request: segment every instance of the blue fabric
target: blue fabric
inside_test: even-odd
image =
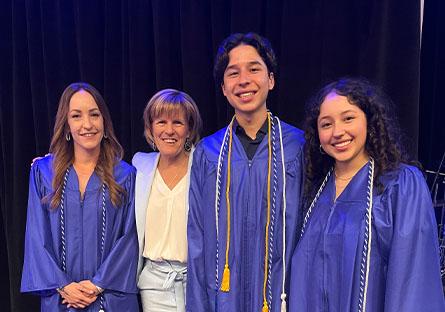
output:
[[[374,188],[372,219],[372,231],[371,256],[366,311],[421,312],[445,311],[443,292],[440,277],[439,267],[437,229],[430,195],[423,177],[418,169],[402,164],[399,170],[385,174],[380,180],[384,186],[384,192],[378,195]],[[360,279],[360,262],[362,258],[365,224],[368,171],[369,162],[356,175],[335,202],[335,179],[332,175],[313,210],[304,234],[295,250],[292,260],[290,302],[290,311],[357,311]]]
[[[186,309],[191,312],[230,311],[256,312],[261,311],[263,298],[263,287],[265,244],[267,174],[268,153],[267,136],[265,136],[252,160],[249,161],[240,140],[234,135],[233,140],[231,170],[231,234],[229,260],[231,275],[229,292],[215,291],[216,257],[215,189],[218,157],[225,130],[223,129],[213,135],[202,140],[195,150],[191,174],[190,205],[188,224],[188,275]],[[300,214],[299,210],[302,176],[302,160],[303,132],[282,122],[283,141],[285,152],[285,162],[287,202],[286,257],[288,265],[296,242],[297,226]],[[283,184],[281,154],[279,150],[279,139],[277,126],[275,140],[277,148],[277,166],[278,182],[277,197],[273,243],[271,278],[272,292],[272,304],[271,311],[279,311],[282,277],[282,210],[283,206],[282,197]],[[227,156],[222,170],[221,201],[219,220],[219,284],[221,282],[225,259],[227,213],[225,196],[227,164]]]
[[[83,201],[81,202],[77,175],[73,167],[69,172],[65,194],[66,274],[61,268],[60,208],[53,209],[49,207],[49,203],[42,203],[42,198],[52,192],[52,158],[48,156],[36,162],[32,167],[30,177],[27,221],[25,243],[25,254],[22,278],[21,291],[34,293],[41,296],[41,311],[66,311],[55,288],[61,287],[73,282],[89,279],[96,285],[104,288],[105,310],[112,311],[138,311],[136,279],[138,248],[134,214],[134,191],[135,169],[122,161],[115,167],[114,174],[115,179],[125,190],[127,194],[121,207],[113,207],[106,189],[106,221],[104,255],[103,259],[100,258],[100,241],[102,225],[102,183],[95,172],[88,181]],[[99,311],[99,299],[98,300],[82,311]]]

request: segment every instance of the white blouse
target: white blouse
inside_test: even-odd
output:
[[[188,172],[171,191],[165,182],[157,168],[156,170],[148,202],[146,218],[145,235],[145,243],[143,256],[154,261],[169,260],[178,261],[183,263],[187,263],[187,211],[186,207],[187,185]]]

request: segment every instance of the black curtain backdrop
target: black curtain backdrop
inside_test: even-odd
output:
[[[305,101],[324,81],[345,75],[362,75],[381,85],[393,98],[401,124],[408,137],[407,146],[416,158],[419,153],[426,167],[433,168],[444,149],[444,132],[441,118],[445,109],[439,103],[444,61],[444,9],[442,0],[429,0],[425,9],[424,46],[421,63],[420,44],[420,1],[318,0],[253,0],[249,1],[197,0],[129,0],[125,1],[97,0],[72,0],[47,1],[2,0],[0,5],[0,189],[1,221],[0,225],[1,285],[0,298],[1,310],[22,311],[38,311],[38,298],[19,293],[23,251],[29,170],[32,157],[47,153],[59,97],[69,82],[86,81],[97,87],[104,96],[112,115],[116,132],[126,152],[125,158],[128,162],[136,151],[149,151],[143,136],[142,111],[149,98],[161,88],[176,88],[188,92],[198,104],[204,121],[204,136],[226,125],[233,112],[213,81],[212,66],[218,43],[231,33],[255,31],[270,39],[278,56],[279,68],[276,87],[268,102],[269,108],[287,122],[301,127]]]
[[[422,33],[422,41],[420,75],[421,79],[420,98],[420,111],[419,158],[426,168],[433,170],[439,170],[441,157],[445,151],[445,115],[444,94],[443,94],[445,83],[445,2],[442,0],[429,0],[425,2],[424,17]],[[441,172],[445,172],[445,164],[442,164]]]

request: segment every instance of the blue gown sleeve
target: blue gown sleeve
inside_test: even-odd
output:
[[[52,234],[49,218],[49,213],[58,213],[49,211],[49,204],[42,204],[42,198],[47,194],[42,194],[43,186],[43,173],[39,168],[39,160],[31,168],[29,183],[29,187],[25,241],[24,262],[22,275],[21,288],[21,292],[32,292],[39,295],[50,295],[56,293],[56,288],[65,286],[71,282],[70,277],[60,269],[58,258],[54,249],[52,236],[57,234]]]
[[[186,298],[187,303],[186,308],[188,312],[206,312],[211,311],[208,300],[206,288],[206,276],[204,258],[204,234],[202,198],[205,194],[202,194],[206,159],[202,149],[199,145],[193,154],[193,162],[191,170],[191,177],[189,195],[189,211],[187,231],[188,245],[188,272]],[[206,195],[211,196],[210,193]],[[206,207],[210,209],[211,207]]]
[[[415,312],[419,311],[428,312],[445,311],[444,295],[440,277],[438,240],[436,223],[430,195],[424,179],[420,171],[415,168],[406,166],[401,171],[397,182],[390,189],[387,198],[387,204],[392,212],[393,222],[393,231],[388,258],[388,264],[385,299],[385,311],[394,311]]]
[[[116,240],[109,253],[100,266],[92,279],[92,283],[104,289],[126,293],[137,293],[136,278],[138,255],[138,245],[135,221],[134,195],[135,172],[133,169],[125,181],[123,186],[126,191],[126,200],[125,204],[117,209],[124,209],[125,213],[123,215],[125,218],[122,236]]]

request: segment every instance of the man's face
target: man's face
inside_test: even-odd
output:
[[[253,115],[258,112],[266,111],[266,101],[269,90],[272,90],[274,86],[274,78],[273,73],[268,74],[268,68],[261,57],[253,46],[247,45],[240,45],[229,51],[229,62],[224,73],[223,79],[222,90],[228,101],[234,108],[236,114]]]

